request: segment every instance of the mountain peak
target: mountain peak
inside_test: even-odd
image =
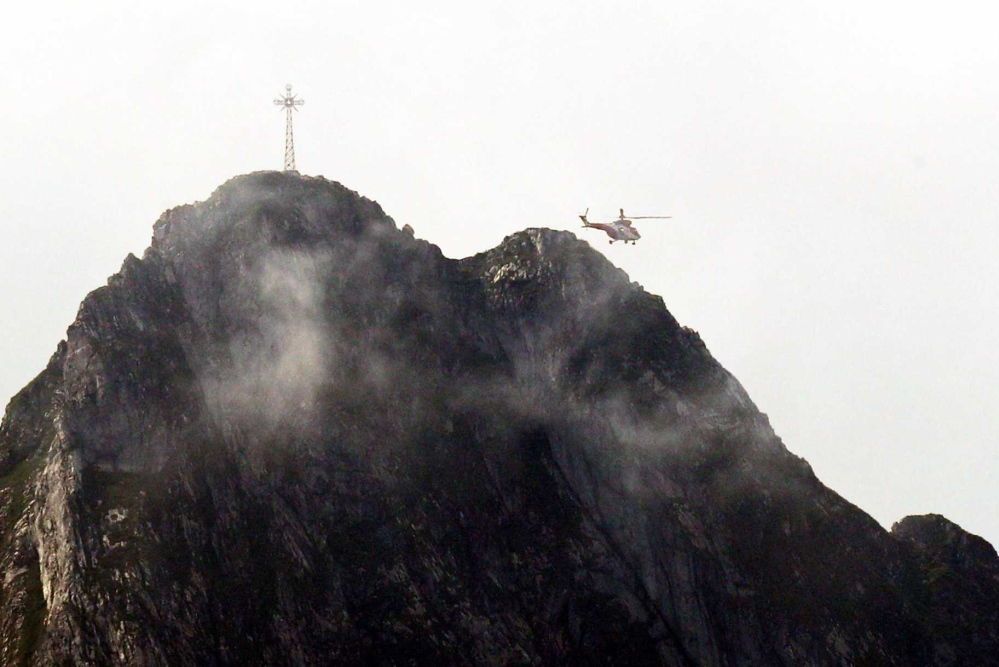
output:
[[[265,171],[234,177],[215,190],[206,201],[168,210],[154,226],[152,249],[168,252],[184,252],[194,244],[210,245],[228,237],[237,242],[305,243],[339,233],[355,235],[376,230],[386,230],[395,226],[378,204],[339,184],[320,177],[310,177],[288,172]]]
[[[151,247],[87,297],[46,370],[12,401],[0,428],[0,593],[0,663],[33,664],[626,663],[630,664],[987,663],[999,647],[995,578],[978,567],[938,569],[952,545],[987,561],[983,545],[940,519],[905,519],[892,534],[819,482],[805,462],[789,453],[737,381],[714,360],[697,334],[676,322],[663,303],[571,233],[538,228],[516,232],[491,250],[457,261],[399,229],[378,204],[333,181],[282,172],[261,172],[233,178],[202,202],[170,209],[156,222]],[[950,619],[979,618],[978,633],[955,632]]]
[[[987,567],[999,574],[999,558],[994,547],[982,538],[966,531],[956,524],[938,514],[916,515],[908,516],[893,525],[891,529],[892,534],[899,538],[907,541],[937,561],[961,568]]]

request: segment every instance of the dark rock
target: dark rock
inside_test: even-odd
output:
[[[572,234],[534,228],[509,236],[495,249],[463,260],[446,259],[437,248],[398,229],[377,204],[325,179],[269,171],[232,179],[200,204],[171,209],[156,223],[151,247],[88,297],[47,369],[11,402],[0,430],[0,664],[184,664],[987,664],[999,648],[995,551],[942,519],[905,519],[892,534],[819,482],[805,461],[789,453],[735,379],[713,359],[697,333],[678,324],[662,303]]]
[[[981,537],[969,533],[937,513],[919,516],[908,516],[893,525],[891,531],[894,536],[910,542],[929,558],[947,566],[962,570],[994,570],[999,572],[999,558],[994,547]]]

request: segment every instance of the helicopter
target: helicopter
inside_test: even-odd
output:
[[[612,244],[616,241],[623,241],[626,245],[630,242],[633,246],[641,236],[636,227],[631,222],[636,219],[668,219],[673,216],[636,216],[626,217],[623,209],[619,209],[619,217],[607,223],[593,223],[588,220],[588,207],[585,212],[579,216],[583,223],[583,227],[595,228],[604,231],[610,238],[608,243]]]

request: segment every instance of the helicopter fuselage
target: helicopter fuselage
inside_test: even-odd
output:
[[[641,236],[637,229],[630,225],[630,221],[618,221],[607,223],[591,223],[587,221],[583,226],[603,230],[610,238],[612,243],[615,241],[634,242],[641,238]]]

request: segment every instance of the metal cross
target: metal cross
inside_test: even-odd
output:
[[[274,99],[274,104],[284,108],[286,115],[286,125],[285,144],[284,167],[284,171],[296,171],[293,132],[292,112],[297,110],[297,107],[304,105],[305,101],[299,98],[291,92],[292,88],[291,84],[287,84],[285,88],[285,92],[282,97]]]

